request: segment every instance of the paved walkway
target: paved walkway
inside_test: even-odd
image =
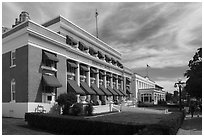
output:
[[[198,118],[195,114],[193,118],[192,119],[190,115],[186,115],[186,119],[185,117],[183,124],[179,130],[178,129],[177,135],[202,135],[202,116],[201,114]]]

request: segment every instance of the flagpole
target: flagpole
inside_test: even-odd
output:
[[[97,8],[95,13],[96,21],[96,36],[98,39],[98,28],[97,17],[98,15]]]
[[[149,78],[148,73],[148,69],[149,65],[147,64],[146,70],[147,76],[146,74],[147,78]]]

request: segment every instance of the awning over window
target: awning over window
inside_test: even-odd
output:
[[[97,74],[99,72],[95,71],[97,70],[93,68],[89,69],[92,71],[90,72]]]
[[[85,95],[85,92],[80,88],[75,80],[67,80],[68,84],[68,92],[75,92],[76,94]]]
[[[52,87],[54,87],[59,88],[57,87],[62,87],[62,86],[56,77],[52,75],[43,75],[43,79],[46,85]]]
[[[99,71],[99,72],[101,76],[105,76],[105,73],[103,71]]]
[[[59,60],[55,55],[48,52],[44,51],[44,53],[47,58],[48,59],[53,61],[58,62]]]
[[[117,78],[122,81],[124,80],[124,78],[120,76]]]
[[[77,45],[78,42],[70,36],[67,35],[66,38],[66,43],[69,44]]]
[[[98,88],[96,84],[91,84],[91,88],[99,95],[104,95],[106,94],[102,91],[100,91],[102,90]]]
[[[88,48],[83,42],[79,42],[79,48],[82,50],[88,50]]]
[[[86,82],[81,82],[80,84],[82,89],[84,90],[87,95],[96,95],[96,92],[95,92],[90,88]]]
[[[128,94],[132,94],[132,93],[129,88],[126,88],[126,93]]]
[[[118,90],[125,96],[127,96],[126,92],[121,89]]]
[[[111,77],[112,77],[111,73],[106,73],[106,76]]]
[[[105,59],[106,61],[110,61],[112,59],[107,55],[105,55]]]
[[[115,88],[113,88],[115,92],[119,94],[120,96],[124,96],[123,95],[118,89],[114,87]]]
[[[68,66],[69,65],[74,68],[78,68],[77,64],[72,62],[68,62]]]
[[[110,86],[107,86],[107,88],[112,94],[118,96],[116,95],[120,95],[114,91]]]
[[[81,69],[87,72],[89,71],[88,67],[81,65],[80,68]]]
[[[126,80],[128,82],[130,82],[130,78],[127,77]]]
[[[108,96],[112,96],[112,93],[107,90],[103,85],[101,85],[99,86],[102,91]]]
[[[98,51],[98,57],[101,58],[105,58],[104,54],[102,52]]]
[[[118,78],[117,75],[113,74],[112,76],[117,79]]]
[[[98,53],[94,48],[90,47],[89,48],[89,52],[92,56],[93,55]]]

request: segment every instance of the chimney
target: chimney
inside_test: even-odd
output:
[[[15,23],[13,26],[12,24],[12,28],[21,23],[28,20],[29,18],[30,20],[29,13],[25,11],[24,12],[23,10],[19,16],[19,21],[18,18],[16,18]]]

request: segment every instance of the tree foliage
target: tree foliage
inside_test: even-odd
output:
[[[189,93],[191,97],[201,98],[202,96],[202,48],[199,48],[193,57],[194,58],[190,60],[188,65],[190,69],[185,72],[184,75],[184,76],[188,78],[186,82],[185,90]]]

